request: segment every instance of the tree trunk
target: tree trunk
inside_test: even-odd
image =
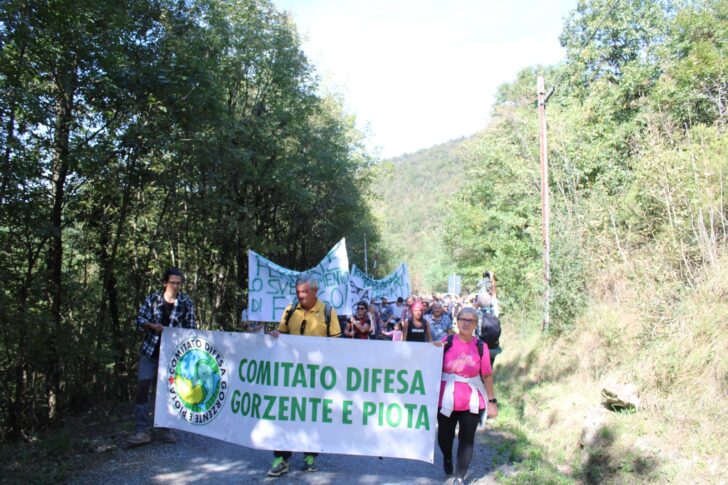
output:
[[[57,79],[59,89],[56,108],[56,121],[54,137],[54,158],[52,166],[52,188],[53,206],[50,218],[50,239],[48,259],[48,270],[49,284],[48,291],[52,329],[48,334],[48,347],[50,355],[47,372],[47,389],[48,419],[54,419],[59,411],[62,367],[61,351],[62,325],[61,319],[62,303],[62,279],[63,247],[62,230],[65,195],[65,184],[70,168],[70,136],[74,113],[74,97],[77,76],[75,66],[71,66],[66,74],[68,79]]]

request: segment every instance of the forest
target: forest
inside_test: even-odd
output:
[[[320,95],[315,72],[303,53],[294,24],[268,1],[196,1],[138,0],[109,2],[75,1],[7,1],[0,4],[0,147],[2,170],[0,185],[0,335],[1,437],[14,440],[43,429],[67,415],[105,401],[128,401],[140,345],[133,318],[148,291],[161,288],[161,274],[167,266],[179,266],[186,274],[185,291],[193,295],[201,328],[235,330],[240,318],[247,286],[247,249],[252,249],[290,268],[302,270],[315,265],[333,243],[347,235],[352,258],[361,253],[363,234],[377,241],[367,202],[373,160],[362,147],[361,137],[335,95]]]

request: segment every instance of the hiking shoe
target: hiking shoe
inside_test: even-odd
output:
[[[160,440],[165,443],[171,443],[169,444],[175,443],[177,442],[177,438],[173,431],[171,429],[163,428],[159,431],[158,435]]]
[[[151,441],[151,437],[149,433],[143,431],[139,431],[132,435],[127,438],[127,443],[131,446],[136,446],[146,444]]]
[[[273,460],[272,467],[266,476],[273,477],[279,477],[288,472],[289,468],[287,461],[282,458],[284,457],[277,457]]]
[[[447,476],[452,476],[454,472],[454,469],[452,459],[448,459],[444,460],[443,465],[444,471]]]
[[[314,472],[318,471],[318,467],[315,464],[315,457],[311,455],[308,455],[304,457],[304,471],[309,472]]]

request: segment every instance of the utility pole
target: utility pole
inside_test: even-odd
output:
[[[368,276],[368,260],[367,247],[367,243],[366,232],[364,235],[364,257],[365,271],[365,275]]]
[[[548,98],[546,95],[543,76],[538,76],[537,80],[538,102],[538,108],[540,132],[540,153],[541,187],[542,225],[544,280],[545,289],[543,297],[544,303],[543,314],[542,331],[545,333],[549,331],[550,317],[550,213],[548,171],[547,142],[547,128],[545,108],[546,102]]]

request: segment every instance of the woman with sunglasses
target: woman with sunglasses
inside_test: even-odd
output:
[[[368,306],[366,301],[359,301],[355,307],[355,315],[351,317],[344,332],[348,337],[358,339],[369,339],[369,335],[371,326],[371,322],[367,313]]]
[[[454,476],[452,483],[462,484],[472,458],[476,429],[485,410],[488,418],[496,418],[498,411],[494,391],[493,378],[487,345],[479,346],[474,333],[478,320],[478,311],[471,307],[464,307],[457,316],[458,334],[445,337],[434,345],[441,346],[451,339],[451,344],[445,345],[438,415],[438,444],[443,454],[445,475]],[[458,447],[456,466],[453,465],[453,445],[456,428],[459,424]]]

